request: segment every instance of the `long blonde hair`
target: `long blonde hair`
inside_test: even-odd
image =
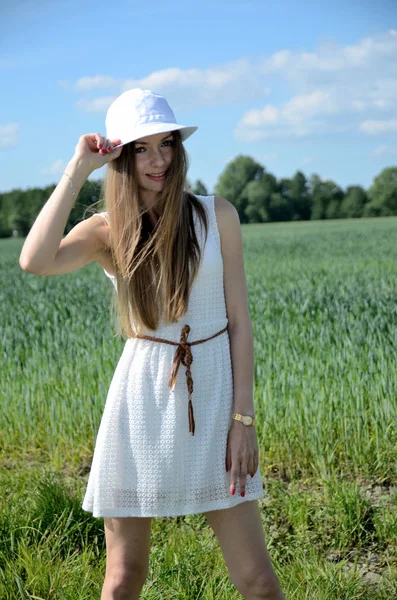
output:
[[[112,312],[118,326],[116,335],[131,337],[142,334],[144,327],[155,332],[162,317],[167,324],[177,322],[187,311],[191,287],[198,271],[202,253],[194,226],[193,215],[194,209],[205,228],[205,240],[208,234],[208,219],[204,207],[197,197],[187,190],[188,159],[179,130],[173,132],[173,157],[163,188],[158,197],[158,223],[154,227],[140,198],[135,169],[135,141],[125,145],[120,156],[107,164],[107,170],[103,185],[103,194],[110,227],[110,242],[108,250],[116,270],[117,294],[113,296]]]

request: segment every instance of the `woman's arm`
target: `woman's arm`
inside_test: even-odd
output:
[[[18,261],[22,269],[39,275],[44,274],[46,269],[52,264],[61,242],[68,218],[79,193],[90,172],[87,168],[86,162],[73,158],[68,164],[65,170],[71,177],[75,191],[75,196],[73,196],[70,180],[67,176],[63,175],[54,191],[41,210],[33,224],[26,238]]]
[[[215,209],[220,236],[223,261],[225,298],[228,320],[228,328],[230,340],[234,395],[233,404],[233,411],[254,417],[253,393],[254,371],[254,350],[252,326],[250,317],[243,257],[243,249],[241,227],[238,213],[235,207],[228,201],[221,197],[215,197]]]

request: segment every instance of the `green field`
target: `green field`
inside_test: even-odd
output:
[[[244,255],[255,344],[255,400],[265,497],[259,501],[268,548],[286,598],[297,600],[392,600],[397,592],[397,218],[243,225]],[[99,599],[105,571],[105,544],[102,519],[95,519],[81,509],[95,438],[112,375],[125,343],[114,337],[109,315],[111,284],[97,263],[67,275],[43,278],[21,271],[18,262],[22,239],[0,241],[0,327],[1,335],[0,446],[0,599],[86,600]],[[232,586],[216,539],[202,514],[184,517],[153,519],[150,572],[141,597],[146,600],[236,600],[242,597]]]

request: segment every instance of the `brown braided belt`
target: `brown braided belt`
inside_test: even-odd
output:
[[[227,330],[227,326],[213,335],[207,338],[190,342],[186,341],[190,331],[190,326],[186,323],[182,328],[181,333],[180,342],[175,342],[161,338],[143,335],[137,335],[136,338],[144,339],[171,344],[177,346],[172,363],[168,384],[173,392],[177,379],[179,367],[181,362],[186,368],[186,379],[188,391],[188,406],[189,432],[194,436],[195,426],[191,396],[193,389],[193,380],[191,375],[190,366],[193,360],[193,357],[190,348],[190,346],[202,343],[211,339],[223,333]]]

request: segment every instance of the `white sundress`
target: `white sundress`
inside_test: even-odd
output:
[[[188,412],[188,393],[184,364],[180,364],[177,381],[173,390],[167,386],[176,346],[133,337],[127,340],[111,381],[96,440],[92,463],[82,508],[97,517],[157,517],[185,515],[226,508],[265,496],[259,467],[253,478],[247,473],[245,497],[240,496],[238,477],[235,495],[230,494],[231,471],[226,472],[225,465],[228,432],[232,422],[233,402],[233,380],[229,337],[227,331],[209,340],[191,347],[192,361],[190,369],[194,384],[192,395],[195,425],[194,435],[189,433]],[[182,327],[187,323],[190,327],[188,342],[209,337],[228,325],[223,283],[223,264],[219,233],[214,206],[214,196],[197,196],[206,209],[209,221],[209,230],[199,271],[191,289],[188,311],[177,324],[161,324],[155,332],[148,330],[145,334],[180,343]],[[202,250],[205,240],[205,229],[198,226],[199,220],[195,213],[195,228]],[[117,292],[116,278],[104,271],[114,284]],[[97,213],[107,219],[107,213]]]

